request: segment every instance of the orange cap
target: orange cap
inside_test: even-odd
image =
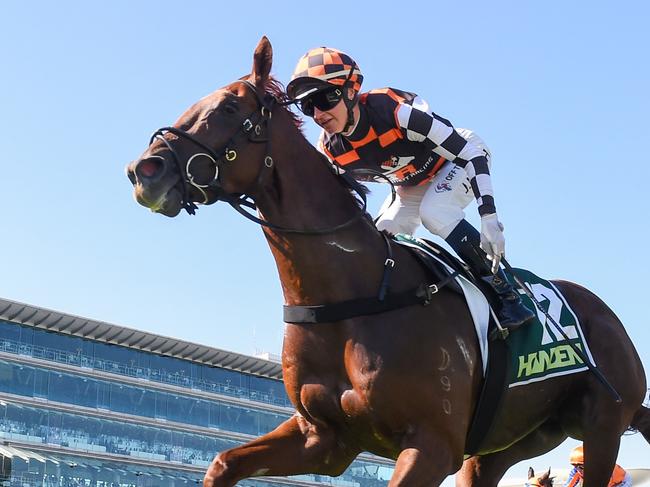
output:
[[[584,458],[583,445],[579,445],[572,450],[570,454],[570,458],[569,460],[572,465],[580,465],[584,464]]]
[[[363,76],[356,62],[347,54],[334,48],[320,47],[312,49],[302,56],[293,72],[291,80],[287,86],[286,91],[289,97],[293,100],[299,99],[329,86],[343,86],[347,83],[358,94],[363,80]]]

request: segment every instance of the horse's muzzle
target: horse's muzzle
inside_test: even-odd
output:
[[[175,187],[179,180],[179,176],[172,170],[171,165],[164,157],[158,155],[152,155],[131,162],[126,168],[126,174],[134,188],[134,196],[137,202],[155,212],[170,216],[176,216],[182,207],[182,194]]]

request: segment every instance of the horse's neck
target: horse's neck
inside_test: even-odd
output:
[[[383,240],[369,220],[360,217],[355,223],[342,230],[322,235],[302,235],[264,229],[265,233],[276,262],[287,304],[316,304],[339,301],[367,295],[377,292],[386,255]],[[274,224],[289,228],[304,229],[317,229],[333,227],[357,217],[361,210],[354,201],[349,192],[327,166],[313,146],[295,129],[295,141],[288,137],[279,149],[273,155],[276,165],[272,183],[258,200],[258,206],[263,217]]]

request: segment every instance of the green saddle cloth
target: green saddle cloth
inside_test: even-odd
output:
[[[577,317],[556,286],[552,283],[539,277],[526,269],[513,269],[519,279],[524,282],[541,306],[555,321],[569,338],[568,342],[558,330],[535,305],[532,300],[518,288],[511,275],[507,277],[521,294],[524,304],[538,314],[533,321],[507,337],[510,353],[510,387],[547,379],[552,377],[579,372],[588,368],[571,345],[576,347],[595,365]]]

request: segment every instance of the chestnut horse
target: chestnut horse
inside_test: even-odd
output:
[[[617,456],[621,434],[632,425],[650,441],[650,409],[642,407],[647,384],[641,362],[621,322],[601,300],[585,288],[566,281],[556,282],[582,323],[595,361],[622,398],[618,405],[591,373],[583,372],[508,389],[479,453],[465,460],[466,439],[483,381],[479,347],[470,314],[462,296],[443,287],[427,306],[416,305],[319,324],[286,324],[282,356],[284,385],[297,413],[268,434],[241,446],[217,454],[205,475],[204,486],[231,486],[242,479],[257,476],[286,476],[310,473],[339,476],[363,450],[397,461],[389,485],[439,485],[447,476],[459,470],[456,483],[463,486],[494,486],[512,464],[550,451],[569,436],[582,440],[588,452],[585,487],[606,487]],[[253,54],[253,72],[203,98],[187,110],[173,126],[157,131],[143,155],[126,167],[138,203],[172,218],[185,208],[192,213],[195,202],[209,204],[222,199],[239,209],[240,195],[248,195],[257,208],[257,215],[277,265],[286,306],[329,304],[376,296],[387,256],[387,244],[350,189],[356,185],[334,173],[327,160],[303,136],[298,118],[285,107],[286,96],[270,75],[273,48],[264,36]],[[400,246],[390,244],[394,262],[390,293],[405,292],[430,279],[413,256]]]

